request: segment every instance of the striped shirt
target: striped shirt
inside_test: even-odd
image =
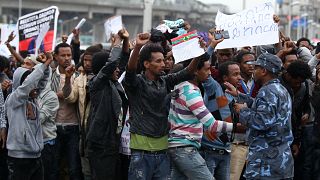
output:
[[[217,132],[231,132],[233,124],[231,123],[215,120],[211,113],[209,111],[204,104],[203,99],[201,95],[200,89],[195,85],[187,81],[185,81],[175,86],[174,94],[171,100],[169,115],[169,122],[170,126],[169,137],[169,147],[174,147],[181,146],[192,145],[198,148],[200,147],[203,131],[208,136],[213,135]]]

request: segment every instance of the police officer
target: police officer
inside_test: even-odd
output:
[[[292,179],[294,175],[293,168],[293,159],[290,148],[293,138],[291,128],[291,122],[292,104],[290,96],[287,90],[282,86],[277,78],[282,66],[281,60],[275,55],[268,53],[264,53],[259,56],[256,62],[254,62],[255,68],[254,77],[257,83],[260,83],[262,86],[255,99],[248,100],[246,104],[235,104],[235,108],[239,115],[240,122],[248,128],[249,153],[247,159],[248,163],[247,164],[246,171],[244,176],[248,179]],[[238,94],[237,90],[228,84],[229,92],[236,96],[246,96],[243,94]]]

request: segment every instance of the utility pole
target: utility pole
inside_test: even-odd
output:
[[[152,8],[154,0],[144,0],[144,4],[143,21],[143,32],[145,32],[150,31],[152,24]]]

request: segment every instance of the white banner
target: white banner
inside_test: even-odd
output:
[[[271,2],[260,4],[253,7],[232,15],[227,15],[218,11],[215,21],[218,30],[225,30],[229,31],[230,39],[226,39],[217,45],[216,49],[230,48],[237,47],[249,46],[264,45],[278,43],[279,39],[278,24],[274,23],[273,18],[274,13],[274,9]]]

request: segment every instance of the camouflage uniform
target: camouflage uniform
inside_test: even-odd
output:
[[[293,167],[293,158],[291,152],[290,146],[293,140],[293,137],[291,129],[291,124],[292,102],[288,91],[280,83],[279,79],[272,79],[261,88],[255,99],[251,108],[244,108],[240,110],[240,115],[239,119],[242,124],[248,127],[248,131],[249,153],[247,159],[248,161],[246,169],[245,176],[248,179],[281,179],[292,178],[294,174]],[[261,66],[274,73],[278,72],[277,68],[281,69],[281,67],[269,67],[269,65],[274,66],[274,62],[270,62],[270,56],[261,60],[259,64],[255,64]],[[271,57],[271,61],[273,61],[275,57]],[[259,57],[257,61],[259,63]]]

